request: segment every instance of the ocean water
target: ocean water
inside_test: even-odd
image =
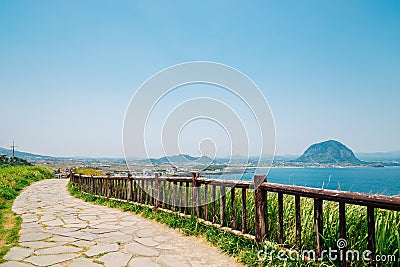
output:
[[[336,190],[384,195],[395,196],[400,196],[400,167],[396,167],[374,168],[370,167],[368,168],[271,168],[270,170],[261,168],[255,171],[259,174],[266,174],[268,171],[267,178],[268,182],[291,185],[303,186]],[[241,178],[241,180],[252,180],[254,173],[244,173],[242,176],[237,174],[228,174],[220,176],[214,175],[207,175],[208,178],[231,179],[236,180]]]

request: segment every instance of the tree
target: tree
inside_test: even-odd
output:
[[[6,155],[0,155],[0,164],[4,164],[5,163],[7,158],[6,159]]]

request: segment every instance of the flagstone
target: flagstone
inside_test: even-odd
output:
[[[84,254],[90,257],[104,253],[109,252],[114,252],[119,250],[119,245],[115,244],[106,244],[102,245],[97,245],[91,248],[87,251]]]
[[[14,260],[16,261],[21,260],[29,256],[33,253],[33,251],[35,250],[26,248],[18,247],[14,247],[9,250],[9,252],[4,256],[4,260]]]
[[[54,255],[49,255],[33,256],[26,259],[24,261],[31,263],[35,265],[42,266],[47,266],[73,259],[79,256],[79,254],[58,254]]]
[[[103,262],[105,267],[119,267],[126,266],[132,257],[133,255],[120,252],[111,252],[97,259],[102,262]]]
[[[42,249],[35,251],[35,254],[38,255],[44,255],[55,254],[70,253],[74,253],[82,250],[83,249],[71,246],[56,246],[58,247],[54,247],[43,249]]]

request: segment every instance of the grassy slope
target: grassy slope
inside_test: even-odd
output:
[[[3,258],[10,248],[14,246],[18,243],[18,234],[22,220],[20,216],[16,216],[11,209],[13,201],[24,188],[34,182],[43,179],[54,177],[53,170],[47,167],[27,166],[7,166],[5,167],[0,167],[0,262],[3,262]]]

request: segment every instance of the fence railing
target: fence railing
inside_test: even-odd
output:
[[[400,211],[400,198],[376,195],[284,185],[266,182],[266,175],[254,175],[253,181],[240,181],[222,180],[200,177],[200,173],[193,173],[191,177],[162,177],[157,174],[153,177],[141,176],[114,177],[110,176],[87,176],[71,173],[70,181],[82,191],[109,199],[116,199],[153,206],[155,210],[162,209],[177,212],[183,216],[195,216],[206,224],[221,228],[234,234],[254,239],[258,242],[264,239],[268,241],[271,234],[268,230],[268,192],[277,192],[278,242],[283,245],[285,241],[284,214],[284,195],[294,195],[295,207],[295,230],[296,249],[302,249],[301,198],[313,199],[313,218],[316,256],[320,257],[323,247],[323,201],[330,201],[339,203],[339,230],[340,238],[346,239],[346,205],[351,204],[367,207],[368,242],[367,249],[371,251],[369,265],[376,266],[375,257],[376,250],[375,229],[375,208],[396,211]],[[254,197],[254,210],[248,211],[248,197],[252,193]],[[254,224],[249,225],[248,216],[254,217]],[[339,265],[347,266],[346,260],[342,260]]]

